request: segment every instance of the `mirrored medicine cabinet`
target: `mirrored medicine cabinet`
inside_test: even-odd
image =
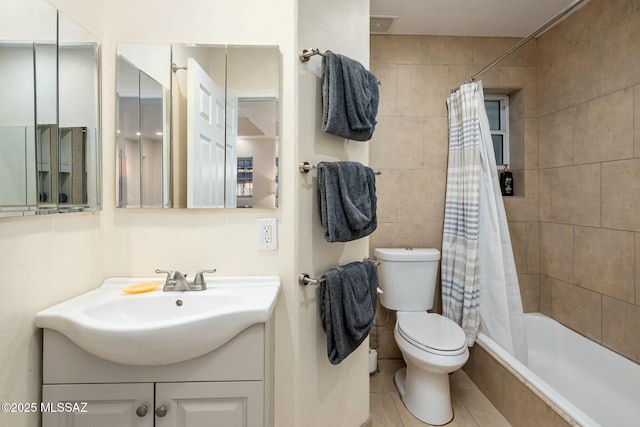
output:
[[[23,216],[99,209],[101,205],[100,178],[99,62],[99,39],[45,0],[1,1],[0,32],[0,216]]]
[[[278,186],[278,153],[281,65],[281,56],[278,47],[216,45],[119,43],[117,49],[117,79],[116,90],[117,120],[116,131],[117,141],[116,166],[117,186],[117,206],[123,208],[277,208]]]

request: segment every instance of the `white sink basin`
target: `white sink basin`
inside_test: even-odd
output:
[[[206,291],[162,292],[163,279],[153,278],[114,278],[106,280],[99,288],[42,311],[36,315],[35,322],[38,327],[52,329],[62,333],[83,349],[103,359],[129,365],[162,365],[193,359],[216,349],[253,324],[267,322],[272,314],[280,288],[280,279],[274,276],[238,276],[208,278]],[[131,295],[122,293],[121,288],[140,281],[156,281],[161,285],[157,291]]]

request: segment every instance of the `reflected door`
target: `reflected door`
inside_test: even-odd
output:
[[[187,152],[188,171],[187,194],[187,208],[219,208],[224,207],[225,150],[225,100],[224,89],[220,89],[194,59],[188,58],[188,65]]]

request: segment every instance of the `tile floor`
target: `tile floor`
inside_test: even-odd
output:
[[[411,415],[404,406],[395,386],[393,378],[396,371],[404,366],[404,361],[400,359],[379,359],[379,372],[370,377],[370,400],[372,427],[418,427],[429,426]],[[507,421],[470,379],[463,370],[459,370],[450,376],[454,418],[446,427],[512,427]]]

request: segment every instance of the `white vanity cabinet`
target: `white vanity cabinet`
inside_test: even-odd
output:
[[[165,407],[167,411],[165,417],[157,413],[155,427],[182,427],[219,425],[220,426],[238,427],[263,425],[263,404],[262,399],[263,391],[261,382],[249,381],[247,382],[233,382],[223,383],[219,382],[205,383],[168,383],[156,384],[156,403],[157,408]],[[166,407],[163,403],[167,402]]]
[[[43,413],[43,426],[70,427],[188,427],[210,426],[214,420],[215,426],[228,427],[263,426],[264,407],[263,396],[263,385],[261,381],[241,382],[203,382],[171,383],[64,385],[45,385],[43,389],[43,402],[47,402],[52,411]]]
[[[42,401],[51,411],[43,411],[43,427],[53,426],[60,427],[154,427],[153,413],[154,393],[154,384],[150,383],[143,384],[83,384],[43,385]],[[58,406],[66,403],[71,405],[67,408]],[[140,411],[140,416],[136,415],[136,411]],[[73,407],[77,401],[77,407]]]
[[[273,320],[267,323],[253,325],[216,350],[198,358],[174,364],[155,366],[138,366],[118,364],[96,357],[77,346],[63,335],[53,330],[45,329],[43,343],[43,403],[53,410],[42,414],[43,427],[202,427],[214,425],[218,427],[273,427]]]

